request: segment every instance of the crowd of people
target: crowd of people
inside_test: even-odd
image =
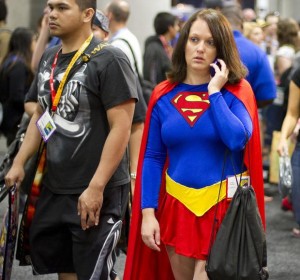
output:
[[[286,211],[292,211],[295,218],[295,225],[292,230],[292,234],[299,239],[300,233],[299,227],[300,223],[299,210],[300,203],[298,175],[299,164],[297,161],[297,150],[299,138],[299,127],[298,120],[300,116],[299,111],[298,95],[299,85],[298,81],[299,75],[299,67],[300,33],[299,24],[294,18],[281,18],[279,12],[271,12],[266,15],[264,19],[258,18],[253,10],[251,19],[246,19],[250,9],[244,10],[244,33],[246,37],[260,47],[267,55],[273,72],[273,76],[276,86],[276,96],[272,103],[262,109],[260,116],[261,128],[261,137],[263,149],[263,158],[268,174],[264,181],[268,181],[272,166],[277,166],[274,171],[276,176],[269,181],[273,184],[278,182],[278,157],[270,157],[271,149],[274,145],[279,157],[287,155],[291,157],[292,167],[294,178],[291,189],[288,194],[282,198],[281,208]],[[266,202],[273,199],[270,197],[266,197]],[[279,133],[279,141],[274,133]]]
[[[5,178],[6,186],[20,185],[25,178],[25,163],[42,148],[45,155],[46,164],[32,222],[29,229],[30,261],[35,274],[57,273],[60,280],[118,279],[114,266],[119,248],[127,253],[124,280],[145,279],[179,279],[208,280],[205,265],[210,251],[212,230],[218,231],[231,200],[226,188],[229,179],[240,176],[254,187],[261,220],[265,224],[264,205],[273,199],[264,193],[264,183],[269,182],[269,171],[270,157],[274,131],[282,132],[276,148],[279,157],[289,153],[291,142],[296,146],[292,152],[293,185],[287,196],[282,197],[282,209],[294,212],[295,222],[291,227],[293,236],[300,238],[300,140],[299,132],[300,104],[300,31],[298,23],[293,18],[281,18],[278,12],[269,13],[261,20],[251,8],[244,9],[237,3],[224,4],[220,1],[205,1],[205,7],[195,11],[182,21],[170,11],[160,11],[153,19],[154,34],[146,38],[143,49],[135,34],[129,29],[130,5],[126,0],[111,0],[103,10],[97,9],[95,0],[48,0],[35,31],[22,27],[11,30],[6,26],[7,8],[5,1],[0,0],[0,131],[9,146],[15,138],[24,113],[31,118],[24,140]],[[154,87],[149,103],[144,97],[142,79],[150,82]],[[218,225],[212,227],[217,217]]]

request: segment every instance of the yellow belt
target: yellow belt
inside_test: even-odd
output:
[[[187,187],[176,182],[166,173],[166,190],[168,194],[169,194],[178,200],[183,204],[192,212],[198,217],[202,216],[212,207],[217,204],[218,200],[218,196],[220,185],[220,181],[212,185],[204,187],[200,189],[196,189]],[[226,196],[226,180],[223,180],[221,186],[219,201],[223,200]],[[245,171],[242,175],[247,174]]]

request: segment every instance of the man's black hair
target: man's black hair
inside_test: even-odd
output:
[[[174,26],[176,22],[178,19],[176,16],[168,12],[161,12],[157,14],[154,20],[154,28],[157,36],[158,35],[162,35],[169,31],[168,30],[170,26]]]
[[[81,10],[84,10],[88,8],[93,8],[96,12],[96,7],[97,5],[96,0],[76,0],[77,3]]]
[[[5,0],[0,0],[0,21],[6,21],[7,13],[7,7],[5,2],[3,1]]]

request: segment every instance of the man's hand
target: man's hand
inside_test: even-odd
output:
[[[81,225],[83,230],[89,229],[88,228],[99,224],[100,211],[102,207],[103,201],[103,192],[96,187],[89,186],[79,197],[77,209],[78,209],[78,213],[81,217]]]
[[[6,187],[12,187],[15,183],[18,189],[25,176],[25,172],[23,166],[19,164],[16,164],[14,163],[11,168],[8,172],[5,177],[5,183]]]

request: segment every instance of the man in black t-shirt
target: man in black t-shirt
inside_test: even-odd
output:
[[[127,202],[130,182],[128,160],[126,150],[128,142],[135,104],[137,100],[136,87],[136,80],[127,58],[120,50],[111,46],[102,46],[92,35],[91,23],[96,7],[96,0],[65,0],[61,2],[57,0],[48,0],[50,34],[60,38],[63,45],[46,50],[41,59],[36,77],[30,89],[29,95],[38,95],[38,104],[32,117],[23,143],[6,178],[6,185],[20,184],[24,176],[24,164],[38,148],[42,136],[47,141],[46,154],[46,168],[42,182],[41,193],[38,201],[30,230],[30,256],[35,272],[40,274],[59,273],[59,279],[114,279],[112,273],[112,252],[117,242],[120,233],[122,216]],[[39,133],[47,130],[47,134]]]

